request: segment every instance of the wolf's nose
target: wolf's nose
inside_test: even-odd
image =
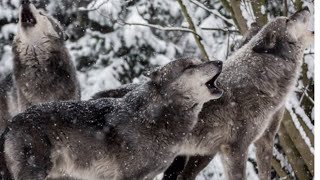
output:
[[[215,65],[220,68],[221,66],[222,68],[223,62],[219,60],[215,60],[217,61],[212,61],[214,64]]]
[[[309,12],[310,12],[309,8],[307,7],[309,6],[306,6],[301,9]]]
[[[21,0],[21,4],[23,5],[28,4],[30,4],[30,0]]]

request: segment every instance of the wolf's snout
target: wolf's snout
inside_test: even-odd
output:
[[[307,6],[303,8],[299,11],[298,11],[291,16],[290,19],[300,21],[307,22],[309,18],[310,14],[310,11],[308,7]]]
[[[25,5],[30,4],[30,0],[21,0],[21,5]]]
[[[302,11],[306,11],[310,12],[309,8],[306,6],[303,8],[302,7]]]
[[[218,60],[214,61],[211,62],[216,66],[220,68],[222,68],[223,64],[223,62]]]
[[[32,11],[33,8],[34,10],[34,6],[31,4],[30,0],[21,0],[21,5],[22,7],[20,13],[20,21],[23,27],[31,27],[37,24],[37,20]]]

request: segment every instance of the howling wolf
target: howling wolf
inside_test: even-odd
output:
[[[179,153],[191,156],[187,164],[183,164],[185,159],[180,155],[165,173],[164,179],[176,179],[180,173],[179,179],[194,179],[201,170],[211,161],[215,154],[219,152],[223,155],[226,172],[228,179],[245,179],[245,173],[248,147],[251,143],[255,144],[257,149],[256,153],[260,179],[265,180],[269,180],[271,175],[271,164],[273,144],[274,137],[280,125],[284,110],[284,104],[288,94],[292,91],[298,75],[299,69],[302,63],[303,51],[310,43],[313,38],[313,33],[307,30],[310,16],[309,10],[306,8],[289,17],[279,17],[264,26],[262,30],[257,24],[253,24],[251,29],[244,37],[242,43],[243,47],[236,52],[226,61],[221,75],[219,79],[225,92],[225,96],[218,100],[209,102],[205,104],[203,109],[199,116],[199,122],[187,138],[185,145],[185,151]],[[132,84],[116,89],[108,90],[93,97],[99,98],[124,94],[138,87],[140,84]]]
[[[79,84],[76,77],[76,71],[64,42],[67,37],[59,23],[53,17],[46,15],[43,11],[37,10],[29,0],[22,0],[19,15],[18,32],[13,43],[13,78],[13,86],[9,89],[16,92],[5,91],[8,93],[7,98],[2,98],[2,104],[6,104],[0,112],[5,112],[9,111],[13,114],[16,112],[21,112],[31,105],[52,101],[73,100],[80,100],[80,91]],[[16,98],[12,98],[12,94],[16,96]],[[9,107],[14,107],[14,109],[10,109]]]
[[[10,174],[16,179],[28,179],[33,180],[51,178],[102,179],[115,179],[119,180],[130,179],[134,180],[149,179],[162,172],[168,167],[178,153],[187,136],[196,124],[198,115],[204,103],[222,96],[222,91],[216,87],[216,80],[221,72],[223,62],[219,61],[204,63],[194,59],[180,59],[172,62],[151,74],[151,80],[130,92],[122,98],[114,99],[103,99],[75,102],[54,102],[33,106],[22,113],[14,117],[0,140],[0,169],[2,178],[9,178]]]
[[[297,80],[302,61],[305,48],[309,45],[313,38],[313,33],[308,30],[310,13],[307,7],[289,17],[279,17],[270,22],[266,25],[247,43],[227,60],[224,67],[223,72],[218,80],[225,91],[223,98],[205,104],[199,116],[199,122],[194,129],[189,137],[185,146],[186,151],[179,153],[187,155],[192,155],[178,179],[195,179],[196,175],[208,164],[218,151],[222,154],[226,172],[228,179],[237,180],[246,178],[245,174],[247,158],[248,148],[251,143],[255,144],[257,149],[256,154],[259,172],[259,176],[261,180],[267,180],[271,179],[271,164],[273,148],[273,140],[281,122],[284,111],[284,107],[288,94],[292,91]],[[174,164],[170,167],[174,168]]]

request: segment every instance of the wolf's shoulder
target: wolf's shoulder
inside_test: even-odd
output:
[[[84,101],[76,101],[54,102],[46,103],[32,106],[24,112],[19,114],[13,118],[11,124],[13,125],[24,124],[29,123],[33,125],[39,124],[49,124],[51,123],[68,125],[69,124],[79,125],[94,124],[99,124],[104,123],[104,116],[109,113],[110,113],[120,105],[117,100],[110,98],[104,98],[104,99]]]

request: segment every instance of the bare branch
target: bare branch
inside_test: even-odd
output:
[[[166,27],[158,25],[151,24],[139,23],[131,23],[123,21],[121,23],[117,22],[120,24],[126,25],[130,25],[143,26],[152,28],[161,30],[166,31],[178,31],[191,33],[195,35],[201,39],[201,36],[192,30],[187,28],[179,27]]]
[[[96,0],[94,3],[94,4],[91,9],[86,9],[88,8],[82,7],[78,8],[78,10],[83,12],[96,11],[100,9],[103,5],[108,3],[110,1],[108,0],[105,1],[101,3],[101,4],[94,8],[93,8],[97,2]]]
[[[210,9],[206,7],[206,6],[199,2],[194,0],[191,0],[189,1],[201,8],[209,12],[218,17],[227,23],[231,25],[234,25],[233,21],[232,21],[228,19],[222,15],[216,10],[214,9]]]
[[[189,30],[190,28],[193,32],[197,33],[196,28],[191,17],[188,12],[187,8],[186,7],[183,3],[182,0],[177,0],[181,8],[181,10],[183,14],[189,25]],[[201,41],[201,39],[197,36],[194,35],[194,37],[198,47],[199,47],[202,57],[205,61],[209,61],[209,57],[206,51],[204,46]]]
[[[234,33],[240,34],[241,33],[237,30],[233,30],[225,28],[214,28],[202,27],[199,29],[209,31],[221,31],[225,32]]]

